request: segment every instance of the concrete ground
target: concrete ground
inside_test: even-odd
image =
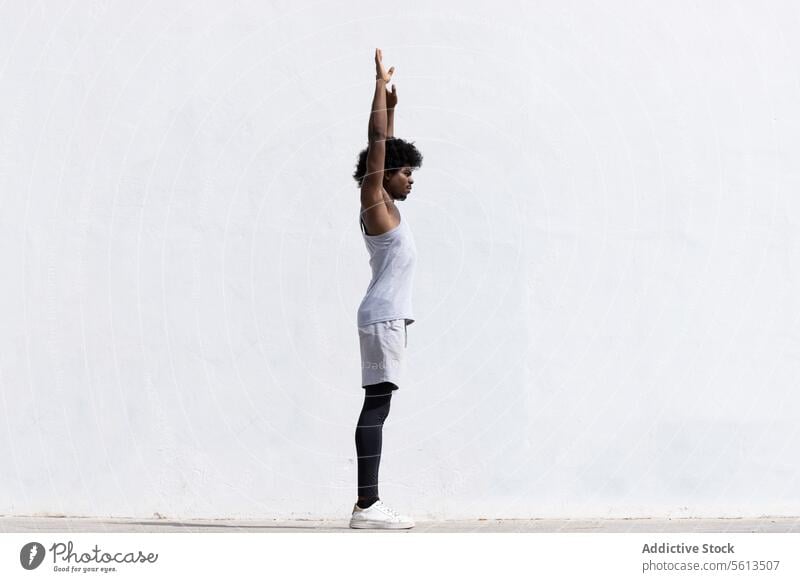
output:
[[[571,532],[594,533],[728,533],[767,532],[771,533],[800,532],[800,518],[762,518],[718,519],[566,519],[562,520],[546,519],[521,520],[515,519],[451,521],[417,521],[416,527],[410,530],[399,530],[403,533],[550,533]],[[375,530],[350,530],[347,519],[328,521],[297,520],[293,521],[249,520],[222,520],[204,519],[194,520],[109,518],[105,519],[62,517],[0,517],[0,533],[60,532],[79,533],[144,533],[207,532],[224,533],[229,532],[334,533],[375,533]],[[378,533],[398,533],[398,531],[381,531]]]

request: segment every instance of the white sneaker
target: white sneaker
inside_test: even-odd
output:
[[[411,518],[400,514],[389,507],[380,500],[378,500],[369,507],[365,509],[359,507],[355,503],[350,523],[350,528],[402,529],[408,529],[414,527],[415,523]]]

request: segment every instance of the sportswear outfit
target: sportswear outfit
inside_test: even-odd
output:
[[[365,222],[360,220],[364,241],[369,255],[372,277],[358,310],[357,320],[361,358],[362,381],[365,397],[355,434],[355,439],[358,458],[358,492],[365,506],[354,505],[350,526],[354,528],[375,528],[406,529],[414,526],[414,522],[385,505],[378,497],[378,474],[382,444],[382,428],[389,411],[392,392],[400,387],[404,373],[407,344],[407,326],[414,322],[412,303],[413,276],[416,262],[416,246],[407,221],[401,218],[399,225],[384,233],[376,235],[367,234]]]
[[[407,345],[407,326],[415,322],[412,304],[413,278],[417,254],[415,242],[407,221],[401,218],[399,225],[384,233],[377,235],[368,235],[362,219],[361,226],[372,272],[371,280],[359,307],[357,319],[362,365],[362,387],[389,381],[398,389],[405,369],[405,356]]]

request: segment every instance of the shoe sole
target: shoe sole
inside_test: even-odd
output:
[[[415,523],[398,523],[370,521],[363,520],[365,521],[350,522],[350,528],[359,529],[409,529],[414,527]]]

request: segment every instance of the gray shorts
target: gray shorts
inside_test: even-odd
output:
[[[362,387],[385,382],[391,382],[397,390],[401,384],[405,368],[405,357],[407,345],[407,324],[405,319],[397,319],[364,325],[358,328],[360,344],[362,379]]]

